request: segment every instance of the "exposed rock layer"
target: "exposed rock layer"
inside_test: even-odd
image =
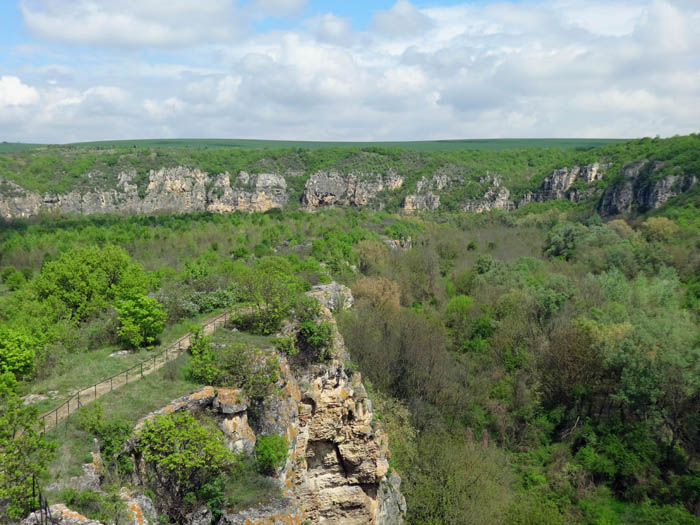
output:
[[[272,208],[282,208],[287,202],[286,181],[282,176],[273,174],[261,174],[251,175],[240,173],[235,184],[231,185],[229,173],[209,175],[197,169],[178,167],[149,172],[147,187],[140,192],[135,180],[137,172],[121,173],[116,188],[108,190],[83,193],[75,192],[60,195],[52,194],[39,195],[8,181],[0,179],[0,183],[12,191],[4,191],[5,197],[0,200],[0,217],[6,219],[19,219],[45,214],[56,214],[75,213],[79,214],[112,213],[137,214],[184,213],[207,211],[225,213],[237,211],[266,211]]]
[[[247,417],[248,404],[240,391],[234,389],[206,387],[198,392],[176,400],[140,421],[135,428],[135,436],[128,446],[133,450],[138,440],[138,433],[145,419],[182,410],[196,413],[206,409],[215,414],[229,450],[252,452],[258,435],[276,433],[285,435],[289,448],[287,463],[276,474],[284,497],[264,506],[222,516],[222,523],[264,524],[269,523],[301,523],[307,520],[312,523],[363,524],[402,524],[406,503],[400,492],[400,478],[396,475],[387,476],[389,451],[387,436],[373,418],[371,404],[358,373],[347,370],[344,365],[348,357],[328,306],[338,309],[352,304],[352,296],[347,288],[333,283],[315,289],[310,293],[322,302],[322,318],[333,326],[332,360],[326,363],[291,365],[284,356],[279,356],[278,393],[267,400],[263,415],[250,428]],[[206,523],[207,516],[194,513],[190,523]],[[143,479],[145,465],[137,464],[137,480]]]
[[[196,169],[174,167],[149,172],[147,181],[139,187],[135,171],[121,173],[114,189],[41,195],[0,177],[0,218],[8,220],[26,218],[44,214],[76,213],[81,214],[106,213],[143,214],[202,212],[228,213],[236,211],[265,211],[286,206],[290,196],[285,178],[279,174],[239,172],[234,178],[228,173],[211,175]],[[698,176],[676,174],[660,175],[663,163],[642,160],[622,166],[616,180],[603,191],[603,185],[599,184],[609,167],[599,163],[555,169],[536,190],[529,191],[515,204],[511,199],[511,193],[499,175],[488,172],[478,179],[456,166],[440,167],[431,175],[422,177],[412,192],[403,196],[401,207],[405,213],[437,210],[449,203],[458,210],[475,213],[496,209],[507,210],[530,203],[561,199],[577,202],[596,198],[601,215],[608,216],[654,209],[693,186]],[[308,177],[300,201],[308,211],[331,206],[371,207],[381,208],[384,201],[383,195],[398,191],[404,186],[405,178],[390,170],[385,173],[341,173],[337,171],[319,171]],[[454,192],[470,196],[454,200]]]

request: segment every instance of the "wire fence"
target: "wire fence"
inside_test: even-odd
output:
[[[59,523],[59,519],[53,516],[52,516],[48,501],[41,490],[37,482],[35,474],[32,477],[32,497],[34,501],[37,501],[38,509],[33,514],[36,525],[56,525]]]
[[[192,335],[191,332],[184,335],[149,358],[102,381],[81,389],[72,395],[61,405],[39,417],[40,431],[44,434],[57,426],[59,422],[78,410],[82,406],[95,400],[105,394],[141,378],[160,368],[169,361],[174,359],[190,347]],[[209,335],[229,320],[230,316],[228,311],[204,322],[202,326],[204,335]]]

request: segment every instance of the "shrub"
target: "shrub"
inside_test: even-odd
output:
[[[275,339],[275,345],[278,351],[282,352],[289,356],[293,356],[298,354],[299,350],[297,346],[297,340],[295,335],[279,338]]]
[[[332,340],[332,329],[331,324],[327,321],[318,322],[311,320],[306,320],[300,324],[297,338],[299,347],[315,360],[324,361],[330,357],[330,352]]]
[[[127,522],[128,520],[126,504],[122,501],[118,494],[111,494],[96,492],[92,490],[85,490],[79,491],[72,487],[59,491],[53,499],[64,503],[72,510],[76,511],[91,519],[106,523],[114,523]]]
[[[229,470],[234,465],[236,457],[225,447],[219,431],[208,428],[197,422],[190,413],[177,413],[168,415],[160,415],[150,420],[146,420],[139,435],[135,451],[141,455],[146,467],[146,484],[154,493],[159,506],[177,523],[184,523],[185,516],[197,507],[197,491],[208,482]]]
[[[273,473],[278,469],[284,465],[288,454],[288,447],[286,439],[283,435],[271,434],[271,435],[259,437],[256,442],[255,451],[255,455],[258,469],[260,473]]]
[[[122,300],[115,308],[119,315],[119,322],[118,335],[129,345],[134,348],[142,346],[152,346],[162,331],[164,327],[167,314],[157,300],[141,295],[130,299]]]
[[[0,327],[0,373],[11,372],[19,379],[30,375],[34,370],[35,349],[38,343],[34,337],[22,333],[17,330],[10,328]]]

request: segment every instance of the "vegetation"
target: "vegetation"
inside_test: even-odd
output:
[[[441,211],[414,218],[392,216],[390,198],[384,211],[326,210],[311,215],[295,209],[267,213],[141,217],[94,216],[9,224],[0,231],[0,368],[4,384],[0,430],[0,462],[19,457],[10,423],[33,429],[37,409],[23,405],[19,396],[57,390],[56,398],[42,401],[42,409],[57,405],[67,392],[146,356],[150,346],[185,333],[187,323],[235,306],[240,315],[230,323],[239,330],[196,335],[190,354],[111,395],[76,418],[59,426],[64,439],[58,445],[27,430],[21,452],[30,458],[19,479],[0,477],[0,500],[10,499],[13,518],[30,510],[26,480],[48,469],[52,478],[74,476],[96,436],[112,477],[129,470],[117,451],[135,420],[203,383],[239,387],[256,404],[275,392],[278,366],[273,345],[294,363],[327,360],[333,333],[314,302],[300,298],[312,286],[333,279],[351,286],[357,306],[336,316],[345,343],[371,394],[375,416],[390,435],[391,468],[402,475],[410,523],[460,523],[467,514],[473,523],[697,523],[700,506],[700,192],[693,190],[644,215],[603,222],[589,206],[566,202],[532,203],[515,211],[468,215]],[[212,149],[163,150],[154,162],[208,162],[211,170],[301,168],[306,173],[331,166],[349,170],[361,165],[404,170],[410,185],[447,162],[477,171],[491,164],[523,190],[536,186],[551,168],[604,155],[612,166],[599,185],[615,184],[615,166],[634,158],[663,160],[671,171],[697,174],[697,135],[664,140],[648,139],[607,144],[595,151],[551,150],[420,152],[379,148],[268,151]],[[164,482],[163,501],[180,501],[169,519],[177,521],[197,505],[206,504],[214,513],[264,500],[272,492],[264,477],[286,460],[284,438],[272,435],[259,439],[255,457],[238,457],[223,450],[206,418],[181,420],[154,418],[142,436],[142,452]],[[109,503],[73,492],[64,496],[96,517],[119,511]],[[96,150],[93,166],[126,163],[152,153]],[[35,180],[49,188],[57,172],[51,163],[36,169]],[[52,151],[47,149],[9,155],[22,167]],[[272,339],[287,318],[296,324],[282,339]],[[106,357],[124,346],[133,350],[122,362]],[[389,248],[387,239],[402,240],[404,248]],[[0,168],[13,171],[8,160]]]

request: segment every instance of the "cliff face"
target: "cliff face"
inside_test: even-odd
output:
[[[173,402],[156,413],[170,413],[181,410],[196,412],[207,410],[216,417],[228,448],[234,452],[252,451],[258,435],[283,434],[287,439],[289,455],[286,464],[275,474],[283,497],[264,506],[233,513],[224,513],[220,523],[249,525],[273,523],[301,524],[307,520],[312,523],[363,524],[401,524],[406,509],[404,499],[400,492],[400,479],[396,474],[388,475],[389,455],[387,436],[373,417],[371,404],[358,372],[349,371],[344,365],[348,358],[341,335],[337,331],[330,310],[324,306],[322,316],[333,325],[333,357],[329,362],[309,365],[293,364],[279,354],[279,369],[278,394],[267,400],[262,416],[250,421],[248,417],[248,404],[241,391],[235,389],[206,387],[200,391]],[[332,307],[352,304],[352,298],[347,288],[336,286],[316,290],[311,294]],[[208,524],[207,510],[191,515],[190,523]],[[137,441],[141,421],[135,430],[135,438],[129,445],[133,448]],[[137,459],[137,471],[142,478],[144,471]]]
[[[600,201],[598,208],[601,216],[610,216],[620,214],[627,214],[633,211],[642,212],[659,207],[671,198],[689,190],[697,181],[697,177],[672,174],[661,177],[657,176],[659,171],[663,167],[663,163],[644,160],[626,164],[621,168],[619,179],[606,189]]]
[[[136,172],[121,172],[115,189],[83,193],[75,192],[60,195],[52,194],[39,195],[8,181],[0,181],[5,197],[0,200],[0,218],[9,219],[27,218],[43,214],[64,213],[93,214],[98,213],[124,213],[135,214],[180,213],[207,211],[222,213],[238,211],[264,211],[274,208],[281,208],[287,203],[286,182],[282,176],[271,174],[250,175],[240,172],[233,187],[230,183],[230,174],[209,175],[197,169],[178,167],[149,172],[147,188],[142,193],[134,182]]]
[[[533,192],[527,192],[523,198],[518,204],[520,206],[532,202],[545,202],[551,200],[564,198],[576,202],[592,197],[595,192],[595,187],[585,187],[601,179],[605,170],[605,166],[601,166],[598,162],[588,165],[557,169],[544,179],[539,189]],[[577,182],[585,184],[583,189],[571,187]]]
[[[404,179],[391,171],[386,174],[353,174],[343,175],[337,172],[317,172],[308,179],[302,198],[302,204],[308,209],[316,209],[327,206],[353,206],[358,207],[367,205],[376,197],[378,193],[384,190],[394,191],[403,185]]]
[[[235,211],[262,212],[275,208],[284,208],[290,199],[284,176],[271,173],[250,174],[240,171],[234,178],[228,173],[211,175],[196,169],[177,167],[150,171],[146,184],[138,185],[136,171],[121,172],[113,189],[61,194],[38,194],[0,177],[0,218],[6,220],[26,218],[44,214],[76,213],[81,214],[106,213],[143,214],[200,212],[230,213]],[[406,213],[436,210],[447,205],[464,212],[479,213],[495,209],[508,210],[533,202],[567,199],[574,202],[598,198],[599,213],[604,216],[640,212],[659,207],[669,199],[686,191],[696,183],[698,177],[674,174],[658,176],[662,163],[642,160],[622,166],[618,179],[604,190],[596,183],[602,179],[607,167],[599,163],[557,169],[544,179],[540,187],[525,194],[516,205],[511,199],[511,193],[499,175],[487,173],[477,181],[458,166],[445,166],[419,180],[414,191],[403,197],[401,208]],[[395,192],[404,186],[405,178],[390,170],[385,173],[348,173],[318,171],[309,177],[301,197],[301,203],[308,211],[330,206],[382,208],[382,192]],[[471,195],[460,200],[453,198],[459,194]]]

